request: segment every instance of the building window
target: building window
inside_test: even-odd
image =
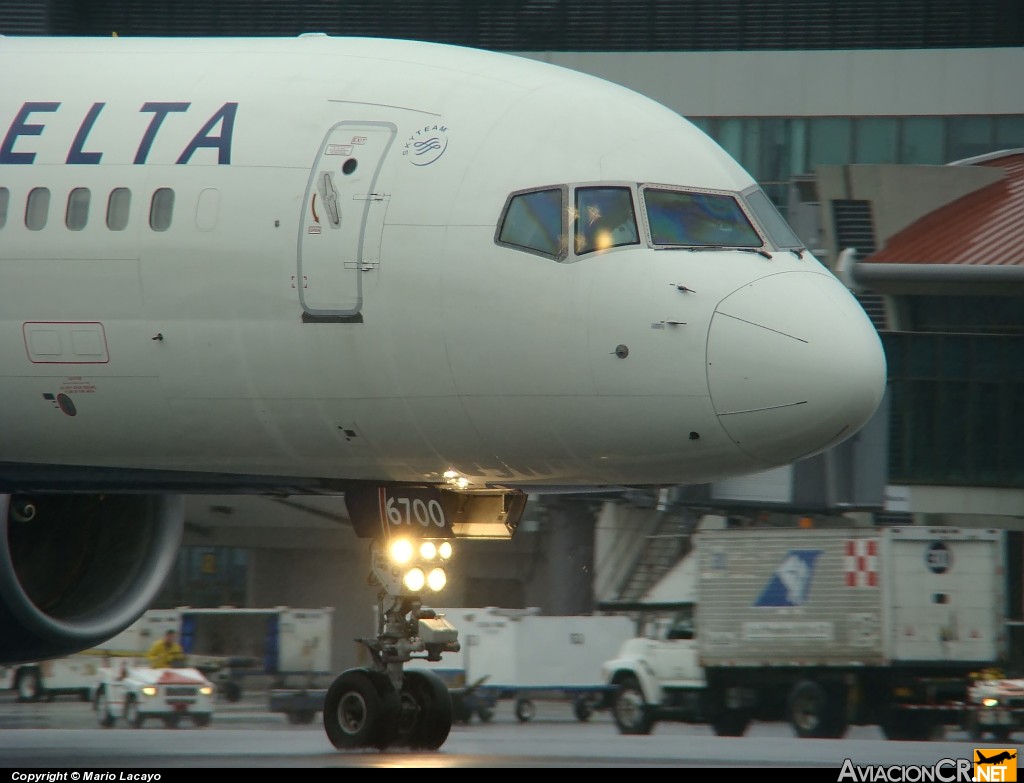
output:
[[[34,188],[29,194],[26,205],[25,226],[31,230],[40,230],[44,228],[47,222],[50,199],[50,192],[48,188]]]
[[[155,191],[152,199],[150,213],[150,227],[155,231],[165,231],[170,227],[172,219],[174,202],[174,191],[169,188],[160,188]]]
[[[75,188],[69,193],[66,214],[66,226],[71,230],[78,231],[83,230],[87,223],[90,200],[90,191],[86,188]]]
[[[108,228],[113,231],[122,231],[128,226],[131,198],[131,191],[126,188],[115,188],[111,192],[108,200],[106,222]]]
[[[901,121],[900,163],[924,165],[936,165],[946,163],[945,142],[945,123],[942,117],[906,117]]]

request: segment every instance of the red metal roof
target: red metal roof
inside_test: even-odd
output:
[[[864,260],[871,263],[1004,265],[1024,266],[1024,150],[1014,150],[1005,154],[988,157],[966,164],[1002,168],[1007,173],[1003,179],[960,198],[919,219],[891,237],[884,248]]]

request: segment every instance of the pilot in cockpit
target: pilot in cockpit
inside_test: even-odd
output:
[[[584,253],[638,242],[638,232],[629,189],[618,187],[590,188],[578,191],[580,214],[580,226],[583,230],[578,232],[577,243],[577,253]]]

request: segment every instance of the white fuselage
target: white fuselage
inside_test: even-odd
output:
[[[640,244],[576,255],[571,240],[562,259],[547,258],[494,241],[510,193],[551,186],[598,185],[656,184],[737,193],[756,186],[748,175],[703,133],[666,108],[610,83],[516,57],[408,42],[304,37],[288,40],[0,39],[0,71],[11,75],[0,103],[0,199],[6,189],[6,217],[0,227],[0,466],[33,465],[45,487],[48,467],[72,466],[346,480],[439,482],[449,470],[476,486],[683,484],[767,469],[822,450],[855,432],[875,412],[885,384],[885,364],[877,334],[851,294],[812,255],[769,247],[767,254],[731,249],[654,249],[640,209]],[[131,193],[125,228],[108,228],[112,192]],[[38,227],[40,187],[50,190],[45,225]],[[166,189],[174,193],[169,227],[163,227],[165,201]]]

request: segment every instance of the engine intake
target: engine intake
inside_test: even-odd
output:
[[[68,655],[101,644],[131,625],[150,607],[174,565],[180,547],[184,525],[184,498],[179,495],[54,494],[0,495],[0,663],[19,663]]]

